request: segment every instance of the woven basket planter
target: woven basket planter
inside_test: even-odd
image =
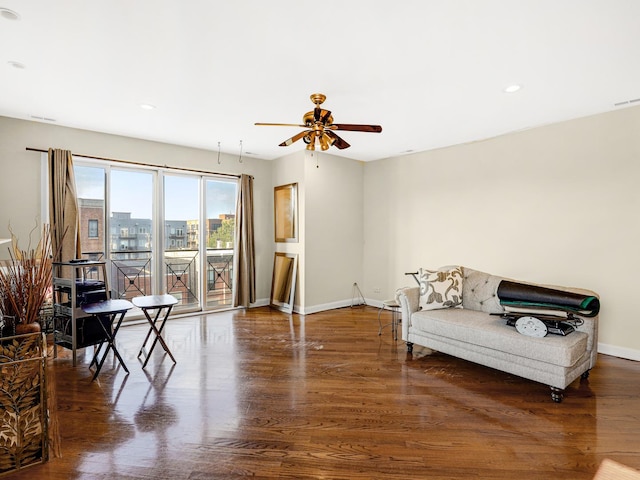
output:
[[[0,476],[48,460],[48,416],[46,386],[46,339],[43,333],[0,338]]]

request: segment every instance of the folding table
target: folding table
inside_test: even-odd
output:
[[[177,363],[162,336],[162,331],[174,305],[179,301],[172,295],[165,294],[163,295],[151,295],[136,297],[132,299],[133,304],[142,310],[150,325],[150,327],[142,346],[138,354],[138,358],[143,354],[146,344],[153,332],[155,335],[151,347],[145,358],[142,368],[145,368],[156,344],[159,341],[164,350],[171,358],[174,363]],[[152,318],[149,312],[153,310],[157,310],[154,318]],[[160,328],[156,327],[159,321]],[[164,315],[161,315],[164,308]]]
[[[110,300],[86,304],[81,307],[86,314],[95,316],[104,331],[106,338],[99,343],[95,351],[94,356],[89,366],[96,364],[96,369],[92,381],[96,379],[103,365],[109,350],[112,349],[115,355],[126,372],[130,373],[124,361],[120,355],[115,345],[115,338],[127,311],[134,307],[132,303],[126,300],[120,299]],[[101,347],[106,341],[107,347],[99,363],[98,362],[98,357]]]

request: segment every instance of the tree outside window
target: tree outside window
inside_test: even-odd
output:
[[[218,240],[222,248],[226,248],[227,243],[232,243],[234,239],[235,223],[235,218],[228,219],[222,220],[221,226],[214,231],[210,233],[207,244],[207,248],[218,248]]]

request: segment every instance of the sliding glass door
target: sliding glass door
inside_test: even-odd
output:
[[[233,257],[235,253],[234,237],[235,227],[235,210],[237,182],[205,179],[205,203],[206,221],[205,225],[206,251],[206,307],[215,308],[231,304],[232,300]]]
[[[105,209],[106,205],[106,177],[107,173],[105,168],[95,166],[75,165],[74,172],[78,201],[82,250],[83,258],[93,260],[105,260],[107,230]]]
[[[163,266],[165,273],[166,292],[179,299],[179,308],[184,310],[200,306],[201,290],[199,277],[201,271],[199,249],[200,230],[198,226],[200,222],[200,178],[194,176],[174,175],[163,174],[164,190],[163,203],[164,207],[163,216]]]
[[[135,296],[168,293],[179,299],[176,311],[193,311],[215,309],[231,306],[232,294],[236,194],[237,180],[197,174],[175,173],[166,169],[140,168],[126,168],[116,164],[103,166],[104,162],[76,161],[75,169],[80,211],[83,258],[107,261],[110,274],[110,286],[113,298],[131,298]]]
[[[129,299],[142,295],[151,295],[154,291],[154,258],[152,245],[154,241],[153,229],[154,221],[154,173],[150,171],[111,168],[110,172],[109,193],[109,221],[108,256],[110,263],[112,297]]]

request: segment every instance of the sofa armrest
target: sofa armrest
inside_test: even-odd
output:
[[[597,358],[599,327],[599,314],[593,317],[584,317],[577,314],[576,316],[580,318],[584,323],[576,328],[577,331],[581,331],[587,333],[588,337],[587,348],[591,355],[590,369],[596,365]],[[591,290],[582,288],[553,285],[542,285],[546,287],[560,290],[587,295],[592,295],[600,298],[599,294]]]
[[[594,316],[596,317],[580,317],[584,324],[576,327],[576,330],[587,333],[588,337],[587,344],[587,349],[591,355],[590,369],[594,367],[597,359],[598,339],[599,315]]]
[[[397,290],[396,295],[398,301],[401,307],[401,316],[402,320],[401,324],[402,328],[402,338],[405,342],[408,337],[408,330],[411,323],[411,314],[419,310],[420,288],[416,286],[417,287],[404,287]]]

